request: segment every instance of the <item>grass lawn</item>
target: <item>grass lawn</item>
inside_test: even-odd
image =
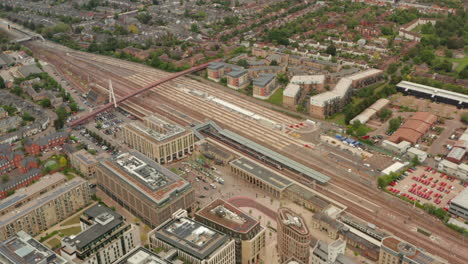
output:
[[[269,98],[264,101],[271,103],[275,105],[282,106],[283,100],[283,88],[278,88]]]
[[[81,227],[78,226],[76,227],[67,228],[59,230],[59,232],[65,235],[65,236],[69,236],[79,234],[77,233],[81,232]]]
[[[60,226],[66,226],[75,224],[79,224],[80,222],[80,214],[78,214],[69,219],[64,222],[61,223]]]
[[[345,122],[345,117],[343,113],[339,113],[335,114],[328,119],[327,120],[327,121],[335,123],[339,125],[345,126],[346,125]]]
[[[60,240],[56,238],[53,238],[46,242],[46,243],[49,247],[53,249],[57,248],[61,246],[61,244]]]
[[[468,56],[464,57],[466,58],[459,58],[461,59],[454,58],[450,58],[449,61],[453,63],[458,63],[458,64],[455,70],[458,72],[459,72],[464,69],[464,67],[468,65]]]

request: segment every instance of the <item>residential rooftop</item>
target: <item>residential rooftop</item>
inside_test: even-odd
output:
[[[173,196],[176,196],[183,192],[187,189],[191,187],[190,183],[181,178],[176,174],[140,153],[138,152],[134,152],[130,153],[124,153],[115,158],[104,161],[99,165],[111,173],[116,176],[146,197],[151,200],[159,206],[171,200]]]
[[[65,237],[61,241],[69,245],[75,246],[78,251],[84,250],[88,246],[107,234],[109,235],[125,222],[122,216],[104,205],[96,204],[83,212],[83,216],[87,219],[85,220],[92,224],[88,228],[76,235]]]
[[[69,181],[68,181],[32,200],[24,203],[13,211],[0,216],[0,226],[10,223],[32,211],[50,202],[73,189],[74,188],[86,182],[85,180],[79,177],[77,177]],[[29,196],[45,189],[49,186],[57,183],[66,179],[65,176],[59,173],[55,173],[55,174],[42,177],[39,181],[25,188],[17,190],[15,194],[3,200],[0,207],[0,211],[5,209],[14,204],[20,204],[20,201],[26,201]]]
[[[4,241],[0,245],[0,263],[5,264],[64,264],[68,262],[52,251],[23,231],[20,231],[13,237]]]
[[[296,75],[291,78],[290,83],[297,84],[323,84],[325,80],[325,75]]]
[[[269,83],[275,79],[276,75],[272,74],[260,74],[258,78],[253,79],[253,85],[264,87],[269,84]]]
[[[224,227],[238,233],[247,233],[259,224],[259,222],[253,218],[242,211],[238,208],[226,201],[221,199],[217,199],[212,202],[208,205],[196,213],[199,216]]]
[[[290,82],[286,87],[283,92],[283,96],[294,97],[296,97],[300,90],[300,86],[297,84],[295,84]]]
[[[247,172],[252,175],[269,184],[274,186],[281,190],[285,189],[293,183],[288,179],[261,165],[249,159],[243,157],[230,162],[230,165],[239,169]]]
[[[182,217],[183,218],[173,219],[158,227],[154,235],[158,239],[200,260],[205,259],[231,239],[227,235],[193,220],[188,218]]]

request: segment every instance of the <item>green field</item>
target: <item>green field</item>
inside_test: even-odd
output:
[[[61,246],[61,244],[60,240],[56,238],[53,238],[46,242],[46,243],[51,249],[55,249]]]
[[[67,228],[59,230],[59,232],[66,236],[69,236],[79,234],[77,233],[81,232],[81,227],[78,226],[76,227]]]
[[[447,59],[451,62],[454,63],[458,63],[458,64],[455,70],[458,72],[462,71],[468,64],[468,56],[466,56],[466,57],[458,59],[457,58],[453,58]]]
[[[60,224],[62,226],[66,226],[75,224],[79,224],[80,222],[80,214],[78,214],[69,219],[65,221]]]
[[[265,100],[265,101],[275,105],[282,106],[283,100],[283,88],[279,88],[270,96],[271,97]]]

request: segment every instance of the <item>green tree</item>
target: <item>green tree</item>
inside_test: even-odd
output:
[[[192,23],[194,24],[191,24],[191,26],[190,30],[195,33],[199,33],[200,31],[198,25],[196,23]]]
[[[280,84],[284,85],[288,83],[289,82],[289,78],[288,78],[287,74],[283,73],[284,72],[279,72],[277,75],[277,79]]]
[[[150,15],[146,12],[141,12],[143,13],[139,13],[136,17],[137,20],[141,23],[145,24],[149,24],[150,20],[151,22],[152,16]]]
[[[30,113],[26,112],[25,111],[22,115],[23,122],[24,121],[28,122],[30,121],[34,121],[35,119]]]
[[[272,60],[270,64],[270,66],[277,66],[278,64],[279,63],[275,60]]]
[[[388,133],[392,133],[396,131],[400,126],[402,121],[402,118],[400,117],[396,117],[398,118],[394,118],[389,121],[389,126],[387,131]]]
[[[5,175],[2,176],[2,182],[4,183],[8,182],[10,178],[9,177],[9,176],[5,174]]]
[[[6,88],[4,79],[0,76],[0,89],[2,89]]]
[[[63,156],[62,155],[59,159],[59,163],[60,167],[61,167],[63,168],[67,166],[68,162],[68,160]]]
[[[468,65],[466,66],[465,66],[463,70],[459,72],[459,78],[464,79],[468,79]]]
[[[464,124],[468,124],[468,112],[466,112],[461,115],[461,120]]]
[[[51,107],[51,102],[49,98],[46,98],[42,99],[40,102],[39,100],[39,105],[45,108],[47,108]]]
[[[392,111],[387,108],[385,108],[383,109],[377,113],[377,116],[381,119],[379,120],[384,121],[386,120],[392,115]]]
[[[336,54],[336,48],[334,44],[332,44],[328,46],[325,52],[328,54],[332,55],[333,56],[337,55]]]

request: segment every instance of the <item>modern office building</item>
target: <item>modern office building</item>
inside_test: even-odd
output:
[[[85,210],[80,218],[81,231],[79,234],[62,238],[61,243],[61,255],[69,261],[79,264],[109,264],[113,263],[134,248],[140,245],[140,236],[138,227],[134,225],[127,223],[122,216],[104,205],[97,204]]]
[[[170,218],[171,214],[180,209],[186,209],[191,211],[194,200],[194,193],[191,184],[169,170],[152,160],[137,152],[125,153],[117,157],[101,162],[96,169],[97,185],[112,198],[142,220],[146,224],[154,228]]]
[[[190,129],[186,129],[178,125],[159,118],[153,115],[143,118],[143,124],[139,122],[134,122],[124,125],[122,131],[124,142],[132,148],[142,153],[160,164],[164,164],[184,157],[194,150],[194,138],[193,133]]]
[[[452,200],[449,207],[449,212],[468,220],[468,188],[466,188],[455,197]]]
[[[278,210],[277,217],[277,242],[278,252],[280,256],[280,262],[283,262],[291,258],[295,258],[302,263],[309,263],[310,253],[310,249],[312,238],[311,234],[302,217],[293,212],[291,209],[282,207]]]
[[[236,263],[249,264],[259,263],[264,258],[265,252],[265,245],[266,241],[265,236],[265,229],[261,226],[259,222],[236,207],[225,200],[218,199],[215,200],[195,214],[195,220],[228,235],[235,240],[236,250]]]
[[[36,240],[24,231],[19,231],[16,235],[4,241],[0,242],[0,263],[5,264],[72,264]]]
[[[265,191],[275,197],[280,198],[285,189],[289,186],[293,184],[290,180],[282,176],[270,169],[252,160],[245,157],[240,158],[230,162],[231,173],[237,176],[258,188]]]
[[[381,249],[380,248],[379,264],[448,264],[448,262],[444,260],[425,252],[418,248],[396,237],[391,236],[383,239]]]
[[[188,263],[195,264],[236,264],[235,241],[225,234],[191,219],[186,217],[186,213],[181,213],[177,212],[174,216],[149,233],[150,241],[150,245],[152,249],[162,249],[177,254],[177,257]]]
[[[169,264],[174,263],[170,260],[166,260],[166,259],[159,256],[157,254],[150,250],[140,246],[127,253],[127,254],[122,257],[114,262],[114,264]]]
[[[329,244],[323,241],[318,241],[312,252],[311,257],[311,264],[355,264],[357,263],[344,255],[346,248],[346,242],[342,240],[336,240]]]
[[[37,235],[70,216],[80,209],[92,201],[88,182],[78,177],[68,181],[64,175],[59,173],[54,174],[45,176],[32,185],[18,190],[12,195],[3,200],[0,204],[0,241],[6,240],[22,230],[33,236]]]

